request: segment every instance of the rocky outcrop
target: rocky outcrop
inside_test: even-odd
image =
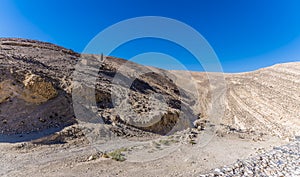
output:
[[[148,68],[122,59],[97,55],[81,55],[69,50],[52,44],[30,40],[5,38],[0,40],[0,119],[0,134],[16,134],[43,131],[53,128],[61,129],[66,126],[81,122],[96,123],[86,114],[91,110],[109,127],[115,131],[129,133],[132,128],[134,133],[139,130],[159,134],[166,134],[192,126],[191,122],[195,119],[196,112],[189,108],[192,97],[174,84],[167,71]],[[76,110],[82,110],[82,114],[76,114],[73,109],[74,97],[77,97],[82,104]],[[95,102],[95,105],[89,104]]]
[[[177,86],[169,76],[167,71],[159,70],[159,71],[117,58],[91,55],[83,55],[81,62],[77,65],[77,69],[75,73],[73,89],[73,97],[79,97],[80,105],[88,105],[94,108],[93,101],[94,99],[99,111],[98,116],[107,124],[116,125],[120,126],[125,125],[145,131],[163,135],[187,128],[192,126],[192,121],[196,119],[196,114],[194,110],[190,109],[191,104],[189,102],[194,99],[184,90]],[[88,106],[84,106],[75,111],[82,110],[80,114],[84,122],[92,122],[95,120],[86,120],[87,115],[86,111]],[[94,93],[93,86],[95,87]]]
[[[25,80],[23,82],[24,85],[27,90],[33,94],[32,98],[34,98],[34,96],[39,97],[44,100],[43,102],[47,101],[56,97],[58,93],[54,87],[51,82],[48,82],[44,81],[44,79],[36,75],[32,74],[29,74],[25,76]]]
[[[71,125],[77,122],[74,116],[71,100],[70,90],[71,80],[66,78],[71,76],[72,67],[76,62],[79,55],[69,50],[56,46],[52,44],[22,39],[0,39],[0,128],[0,134],[20,134],[44,131],[51,129],[61,129],[66,126]]]

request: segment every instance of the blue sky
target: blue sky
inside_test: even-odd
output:
[[[184,0],[179,1],[173,0],[123,0],[96,1],[88,0],[84,1],[74,0],[0,0],[0,37],[18,37],[34,39],[50,42],[81,52],[92,38],[107,27],[125,19],[142,16],[162,16],[172,18],[183,22],[194,28],[203,35],[213,48],[218,56],[225,72],[245,72],[283,62],[300,61],[300,1],[294,0],[286,1],[272,0],[254,0],[250,1],[236,0]],[[147,38],[129,42],[119,47],[112,55],[123,58],[129,59],[144,52],[156,52],[168,54],[175,58],[189,70],[202,70],[191,54],[175,44],[163,40]],[[165,55],[157,55],[150,57],[146,55],[137,62],[169,69],[181,69],[176,65],[171,64]]]

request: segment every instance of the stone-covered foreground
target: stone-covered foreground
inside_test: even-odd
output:
[[[300,176],[300,140],[299,140],[284,146],[272,148],[273,150],[250,159],[235,162],[235,163],[229,166],[225,166],[221,168],[217,168],[209,173],[204,175],[200,175],[201,177],[220,176],[260,176],[258,177],[267,176],[276,176],[280,176],[285,177],[289,176],[293,177],[296,176]]]

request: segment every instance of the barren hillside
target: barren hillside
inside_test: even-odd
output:
[[[38,176],[42,173],[47,175],[62,176],[86,175],[95,176],[155,176],[159,174],[165,176],[192,176],[222,165],[230,164],[239,159],[243,159],[279,144],[285,143],[300,135],[300,63],[291,63],[281,64],[251,72],[238,74],[208,73],[177,71],[168,71],[156,68],[142,66],[122,59],[98,55],[78,54],[72,51],[52,44],[23,39],[5,39],[0,39],[0,156],[1,176]],[[125,161],[127,162],[117,162],[113,160]]]
[[[284,64],[280,64],[253,72],[226,76],[228,81],[227,104],[227,109],[224,122],[234,125],[237,129],[257,129],[263,132],[268,132],[273,135],[277,135],[281,137],[290,137],[296,135],[300,135],[300,63],[288,63]]]
[[[108,136],[139,136],[145,133],[163,135],[190,127],[193,121],[197,119],[197,112],[189,108],[195,104],[194,98],[188,93],[181,89],[166,75],[167,71],[154,72],[150,69],[122,59],[92,55],[81,55],[61,47],[52,44],[22,39],[0,39],[0,65],[1,69],[0,82],[0,117],[1,133],[6,135],[25,134],[47,131],[51,129],[58,130],[70,125],[75,124],[79,121],[85,123],[101,123],[105,125],[103,131],[107,130],[113,134]],[[97,117],[90,117],[91,113]]]
[[[290,63],[280,64],[251,72],[238,74],[224,74],[226,94],[225,93],[224,108],[224,114],[220,119],[220,130],[224,132],[225,129],[237,132],[247,132],[248,134],[265,135],[265,134],[277,136],[281,138],[290,138],[300,134],[300,79],[300,63]],[[218,95],[219,91],[212,87],[211,82],[214,77],[215,73],[208,73],[192,72],[191,74],[198,85],[200,107],[203,115],[203,119],[209,118],[209,111],[208,109],[212,103],[211,99],[213,93]],[[177,82],[182,85],[185,84],[185,79],[187,76],[187,72],[183,71],[171,71],[178,76]]]
[[[285,63],[262,69],[252,72],[237,74],[225,74],[227,91],[226,93],[225,110],[225,114],[222,120],[222,124],[229,126],[237,131],[256,131],[260,133],[274,135],[283,138],[292,137],[300,134],[300,89],[300,63]],[[193,75],[198,81],[200,86],[199,89],[203,89],[203,83],[205,83],[205,78],[203,73],[193,73]]]

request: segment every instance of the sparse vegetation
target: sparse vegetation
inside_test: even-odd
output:
[[[163,145],[168,146],[174,143],[178,143],[179,141],[174,139],[168,138],[170,139],[165,139],[159,140],[159,143]]]
[[[196,140],[191,139],[190,141],[189,139],[189,143],[192,145],[198,144],[194,141]]]
[[[118,161],[120,161],[121,162],[126,160],[125,155],[121,152],[127,151],[127,149],[125,148],[120,148],[122,149],[118,149],[108,153],[108,156],[112,159]]]
[[[159,140],[159,143],[164,144],[162,145],[169,146],[170,144],[170,140]]]
[[[161,148],[161,144],[160,144],[155,141],[152,142],[154,146],[156,149],[160,149]]]

